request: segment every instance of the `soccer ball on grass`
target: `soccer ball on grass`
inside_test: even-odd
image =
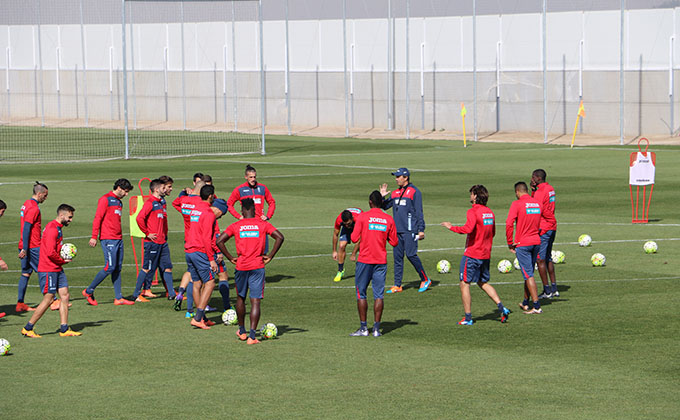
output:
[[[238,323],[237,315],[236,311],[233,309],[229,309],[225,311],[224,311],[222,315],[222,320],[225,325],[234,325]]]
[[[0,340],[0,356],[3,356],[9,354],[11,346],[10,345],[9,341],[3,338],[1,339]]]
[[[71,260],[75,257],[77,253],[77,249],[75,245],[71,243],[66,243],[62,245],[60,252],[61,258],[65,260]]]
[[[261,327],[261,335],[263,339],[272,339],[277,337],[278,331],[278,330],[275,324],[271,323],[267,323]]]
[[[561,251],[557,250],[553,250],[551,254],[551,258],[554,264],[560,264],[564,263],[566,257],[564,253]]]
[[[437,264],[437,269],[438,273],[443,274],[449,273],[451,266],[450,262],[446,260],[440,260]]]
[[[644,244],[643,248],[645,252],[645,253],[649,254],[656,253],[658,249],[657,243],[653,241],[649,241]]]
[[[498,262],[497,268],[500,273],[510,273],[512,270],[512,264],[509,260],[505,259],[502,260]]]
[[[600,267],[605,265],[606,263],[606,258],[603,254],[599,253],[596,253],[592,255],[591,260],[592,265],[596,267]]]
[[[592,239],[589,235],[585,234],[583,234],[579,236],[578,240],[579,246],[584,247],[586,247],[590,245],[592,241]]]

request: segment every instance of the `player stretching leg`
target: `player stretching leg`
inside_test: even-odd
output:
[[[462,226],[454,226],[449,222],[442,222],[441,225],[454,232],[467,235],[464,255],[461,260],[460,267],[460,281],[461,297],[464,309],[464,318],[457,323],[461,325],[473,325],[471,310],[471,298],[469,284],[475,283],[496,303],[501,315],[501,322],[505,323],[511,311],[504,307],[495,289],[488,282],[490,278],[489,268],[491,251],[495,232],[495,215],[486,205],[489,197],[488,190],[482,185],[474,185],[469,189],[472,208],[467,211],[466,223]]]
[[[362,210],[358,208],[348,208],[342,212],[335,220],[334,230],[332,238],[332,258],[338,262],[338,272],[334,278],[334,282],[340,282],[344,274],[344,263],[346,255],[346,249],[347,245],[351,239],[351,235],[354,227],[355,221],[354,219],[355,215],[361,214]],[[356,255],[361,244],[356,244],[350,257],[350,261],[356,261]]]
[[[554,262],[552,260],[552,249],[556,234],[556,228],[557,224],[555,216],[555,191],[553,187],[546,182],[546,172],[542,169],[533,170],[531,182],[532,196],[541,203],[541,218],[539,234],[541,239],[541,242],[537,259],[538,269],[544,288],[543,293],[538,297],[548,299],[559,296],[556,283]],[[550,286],[548,282],[548,275],[550,278]]]
[[[113,283],[115,295],[114,305],[133,305],[134,302],[123,298],[121,288],[121,275],[124,253],[122,238],[121,218],[122,214],[122,200],[133,189],[129,180],[122,178],[115,181],[113,190],[103,196],[99,199],[93,223],[92,237],[89,242],[90,247],[96,247],[98,237],[99,237],[105,261],[105,266],[95,277],[90,285],[82,291],[82,295],[86,298],[89,304],[94,306],[99,305],[94,296],[94,289],[110,274]]]
[[[5,202],[2,200],[0,200],[0,217],[2,217],[7,207]],[[6,262],[0,257],[0,270],[5,271],[7,271],[9,267],[8,266]],[[0,312],[0,318],[4,317],[7,314],[4,312]]]
[[[34,326],[52,303],[56,293],[60,295],[60,305],[59,310],[61,323],[59,332],[59,336],[80,336],[81,334],[70,329],[68,325],[68,313],[69,293],[67,280],[62,266],[66,264],[71,260],[64,260],[60,254],[63,236],[61,228],[69,225],[73,218],[74,208],[66,204],[62,204],[58,207],[56,219],[48,223],[43,233],[40,245],[42,250],[38,266],[38,273],[43,278],[44,284],[43,292],[45,296],[21,332],[24,336],[34,338],[42,337],[33,331]]]
[[[39,204],[43,203],[48,197],[48,190],[47,186],[36,181],[33,187],[33,196],[22,205],[20,215],[19,257],[21,261],[21,274],[18,286],[18,296],[15,310],[17,313],[35,310],[24,303],[25,294],[30,276],[33,271],[38,272],[38,266],[41,236],[41,215]]]
[[[264,293],[265,281],[265,267],[274,257],[284,241],[284,236],[272,225],[260,217],[256,217],[255,203],[252,199],[246,198],[241,200],[242,219],[228,227],[217,239],[217,246],[228,260],[236,265],[234,277],[237,293],[236,309],[239,327],[237,335],[240,340],[252,344],[259,343],[255,335],[260,316],[260,303]],[[251,307],[250,316],[250,332],[246,335],[245,322],[245,299],[249,290]],[[233,236],[235,238],[237,257],[231,256],[224,242]],[[265,255],[266,238],[269,234],[276,241],[271,251]]]
[[[410,171],[406,168],[400,168],[391,174],[395,176],[398,188],[388,196],[387,184],[382,184],[380,191],[384,199],[382,208],[386,210],[393,207],[393,215],[399,239],[398,245],[393,248],[394,264],[394,286],[385,293],[397,293],[402,291],[403,261],[405,255],[418,274],[421,280],[418,292],[425,292],[431,284],[431,280],[427,277],[422,263],[417,254],[418,241],[425,239],[425,223],[423,213],[421,191],[410,182]]]
[[[506,238],[509,249],[516,254],[524,280],[524,300],[520,305],[525,314],[542,314],[534,277],[534,267],[539,249],[540,239],[538,234],[541,217],[541,210],[540,203],[529,195],[526,183],[517,181],[514,188],[517,199],[511,205],[506,222]],[[533,309],[529,305],[529,297],[533,303]]]
[[[356,268],[355,284],[357,299],[357,306],[361,327],[349,336],[368,336],[367,319],[367,301],[366,292],[369,282],[372,283],[374,302],[374,322],[372,334],[375,338],[381,336],[380,325],[384,305],[383,296],[387,272],[386,245],[388,241],[394,247],[398,245],[398,240],[397,230],[393,218],[382,211],[383,199],[381,192],[376,190],[369,195],[369,204],[370,210],[357,216],[354,230],[351,236],[351,241],[357,243],[360,239],[362,244]]]

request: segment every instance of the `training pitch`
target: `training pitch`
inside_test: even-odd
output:
[[[473,143],[465,150],[459,141],[413,140],[317,139],[275,136],[267,139],[267,155],[196,157],[180,159],[68,163],[0,165],[0,197],[9,207],[0,221],[0,256],[9,263],[10,272],[0,272],[0,310],[8,313],[0,322],[0,337],[11,341],[11,354],[0,358],[2,419],[173,418],[471,418],[680,418],[677,392],[680,382],[677,257],[680,253],[680,217],[677,204],[680,187],[680,147],[651,145],[657,156],[657,173],[649,225],[632,225],[628,181],[628,156],[635,146],[570,148],[565,146],[503,143]],[[81,293],[104,263],[100,249],[87,246],[97,199],[110,190],[116,178],[127,177],[135,186],[140,178],[167,174],[175,178],[172,200],[197,171],[212,175],[218,196],[225,198],[241,182],[248,162],[257,168],[259,182],[267,184],[278,204],[272,223],[287,237],[281,251],[267,267],[267,285],[260,323],[274,322],[280,337],[251,347],[237,340],[234,327],[219,324],[208,331],[194,329],[165,297],[127,307],[114,306],[110,277],[96,291],[97,307],[88,306]],[[385,298],[382,338],[347,336],[358,327],[354,282],[354,263],[346,262],[346,276],[339,284],[332,281],[338,267],[330,257],[333,221],[345,207],[368,208],[368,195],[383,182],[395,189],[393,170],[407,166],[424,197],[426,237],[420,244],[420,256],[434,285],[427,293],[417,293],[418,278],[409,263],[405,263],[405,291]],[[57,205],[67,202],[76,208],[73,224],[63,229],[65,241],[76,244],[80,254],[65,268],[73,301],[68,322],[82,337],[59,338],[57,313],[48,311],[35,327],[42,339],[26,339],[19,334],[31,313],[14,314],[20,261],[16,258],[20,206],[30,195],[35,179],[49,186],[49,198],[41,206],[44,226],[54,218]],[[516,304],[523,298],[520,273],[499,274],[495,267],[498,260],[514,258],[505,245],[505,221],[517,181],[529,182],[533,169],[544,168],[557,193],[557,234],[555,248],[566,253],[566,263],[556,266],[560,297],[543,303],[543,315],[524,316]],[[513,310],[507,324],[501,324],[495,305],[477,287],[472,290],[473,327],[456,325],[463,313],[458,286],[458,266],[466,239],[439,226],[440,221],[464,224],[471,185],[483,183],[490,192],[489,206],[495,213],[498,227],[491,259],[492,281],[504,304]],[[171,248],[176,288],[184,269],[182,217],[168,204]],[[124,296],[132,293],[136,273],[129,236],[125,236]],[[31,278],[26,302],[34,306],[40,299],[35,273]],[[590,256],[597,251],[607,256],[606,267],[591,267]],[[437,274],[434,267],[441,258],[451,261],[451,274]],[[657,241],[659,253],[647,255],[642,250],[646,240]],[[579,247],[577,237],[586,232],[594,241],[588,248]],[[123,231],[128,232],[128,199],[124,199]],[[393,274],[391,253],[388,249],[388,286]],[[219,221],[222,229],[235,220],[227,214]],[[222,308],[217,290],[209,304]],[[228,266],[234,302],[233,265]],[[208,317],[218,322],[221,312],[211,312]]]

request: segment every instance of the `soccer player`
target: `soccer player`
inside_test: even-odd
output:
[[[380,329],[380,324],[384,305],[383,301],[387,269],[386,250],[386,241],[395,248],[398,244],[399,239],[394,219],[381,210],[383,206],[383,195],[377,190],[371,193],[369,197],[369,211],[362,213],[356,217],[355,227],[351,235],[351,240],[355,243],[361,240],[361,248],[356,266],[355,283],[358,310],[361,327],[349,336],[368,336],[367,319],[367,302],[366,293],[369,282],[372,283],[374,302],[374,322],[372,334],[375,338],[381,336]]]
[[[544,288],[543,293],[538,297],[547,299],[560,296],[557,288],[554,264],[552,260],[552,249],[556,234],[556,228],[557,224],[555,216],[555,191],[553,187],[546,182],[546,172],[542,169],[537,169],[533,171],[531,181],[532,195],[541,205],[541,219],[539,233],[541,241],[537,258],[538,269]],[[548,274],[550,278],[550,286],[548,282]]]
[[[115,294],[114,305],[133,305],[134,302],[123,298],[121,287],[121,275],[124,253],[121,222],[123,204],[122,199],[126,197],[132,189],[132,185],[128,179],[122,178],[115,181],[112,190],[99,199],[93,222],[92,236],[89,242],[90,247],[96,247],[98,236],[104,254],[105,266],[95,277],[89,287],[83,290],[82,294],[90,305],[97,306],[98,304],[94,296],[94,289],[110,274]]]
[[[361,214],[362,210],[358,208],[348,208],[340,213],[335,221],[334,230],[332,238],[332,259],[338,262],[338,272],[334,278],[334,282],[340,282],[344,274],[344,263],[346,255],[346,247],[351,239],[351,235],[355,224],[355,215]],[[356,261],[356,255],[361,244],[357,244],[354,248],[350,257],[350,261]]]
[[[422,203],[422,193],[410,181],[410,171],[406,168],[400,168],[391,174],[395,176],[398,189],[389,194],[387,184],[382,184],[380,191],[384,199],[382,207],[385,211],[392,207],[394,220],[399,238],[399,244],[393,249],[394,263],[394,286],[385,293],[397,293],[402,291],[403,261],[405,255],[414,267],[421,280],[418,292],[423,292],[427,290],[431,283],[417,254],[418,246],[418,241],[424,239],[425,224]]]
[[[506,238],[509,249],[516,254],[524,280],[524,300],[520,305],[525,314],[542,314],[534,277],[534,268],[541,241],[538,233],[541,219],[541,210],[540,203],[529,195],[526,183],[520,181],[515,184],[515,192],[517,199],[511,205],[506,222]],[[533,303],[533,309],[529,305],[529,297]]]
[[[48,197],[48,189],[46,185],[36,181],[33,187],[33,196],[22,205],[20,215],[19,257],[21,261],[21,274],[18,286],[18,296],[15,310],[17,313],[35,310],[35,308],[28,307],[24,302],[25,294],[30,276],[33,271],[38,272],[41,236],[41,215],[39,204],[43,203]]]
[[[133,296],[136,302],[149,302],[146,298],[141,295],[141,290],[145,282],[150,282],[153,275],[159,266],[163,268],[163,278],[167,291],[171,293],[170,298],[175,299],[172,275],[172,264],[167,239],[168,228],[167,221],[167,215],[165,203],[162,199],[167,187],[158,179],[153,179],[150,184],[151,196],[144,204],[136,219],[139,228],[146,236],[144,240],[144,259],[142,268],[138,275],[135,290]]]
[[[42,337],[33,331],[34,326],[43,315],[54,299],[56,292],[60,297],[60,324],[59,335],[63,337],[70,336],[79,336],[83,333],[72,331],[68,325],[69,290],[67,280],[63,268],[70,260],[64,260],[60,254],[63,239],[62,228],[69,225],[72,221],[75,209],[67,204],[61,204],[57,210],[57,217],[45,227],[40,244],[41,250],[39,258],[38,273],[44,286],[42,290],[44,295],[43,299],[21,332],[25,336],[32,338],[38,338]]]
[[[246,182],[235,188],[227,200],[229,211],[235,218],[240,220],[245,217],[236,211],[234,204],[239,201],[243,204],[244,199],[249,198],[253,200],[255,207],[255,217],[259,218],[264,221],[270,220],[275,211],[276,205],[275,200],[265,185],[258,183],[256,169],[250,165],[246,165],[245,176]],[[268,206],[266,216],[263,210],[264,206],[265,201]]]
[[[464,318],[457,323],[461,325],[473,325],[471,306],[470,283],[475,283],[496,303],[501,315],[501,322],[505,323],[511,311],[504,307],[496,291],[488,282],[490,278],[490,258],[493,241],[495,234],[495,215],[487,206],[489,194],[487,189],[482,185],[474,185],[469,189],[472,208],[467,211],[466,222],[463,226],[455,226],[448,222],[444,222],[440,224],[453,232],[467,235],[464,255],[461,259],[460,266],[460,283],[461,297],[464,309]]]
[[[234,277],[237,293],[236,309],[239,327],[237,335],[241,341],[247,340],[247,344],[257,344],[256,331],[260,316],[260,303],[264,293],[265,281],[265,265],[272,261],[284,241],[284,236],[272,225],[260,217],[256,217],[256,205],[253,199],[245,198],[241,200],[241,211],[244,218],[232,224],[217,238],[216,245],[227,259],[235,265],[235,272]],[[249,290],[251,307],[250,314],[250,332],[246,335],[245,322],[245,298]],[[232,256],[226,247],[225,243],[231,236],[235,238],[237,257]],[[275,241],[271,251],[265,255],[265,238],[270,234]]]
[[[191,321],[192,326],[202,329],[208,329],[215,323],[205,318],[205,308],[214,288],[218,270],[218,266],[214,250],[217,230],[216,222],[217,218],[211,207],[216,207],[221,215],[227,212],[226,202],[222,200],[214,200],[214,187],[210,185],[204,185],[199,192],[201,200],[190,212],[190,226],[185,244],[185,253],[187,266],[194,284],[193,290],[196,303],[196,315]]]
[[[167,204],[165,198],[170,195],[173,189],[174,180],[170,176],[164,175],[158,178],[162,185],[162,194],[161,201],[163,208],[167,210]],[[152,275],[147,277],[142,292],[142,296],[152,298],[158,297],[150,291],[151,286],[157,284],[154,278],[154,272]],[[170,279],[172,276],[172,269],[173,267],[170,258],[166,260],[161,260],[159,264],[158,270],[162,277],[167,277],[166,273],[170,273]],[[175,299],[176,295],[175,290],[169,291],[167,286],[167,282],[164,281],[164,286],[166,290],[166,297],[170,300]]]
[[[2,217],[7,208],[6,203],[2,200],[0,200],[0,217]],[[9,268],[6,262],[0,257],[0,270],[5,271]],[[0,312],[0,318],[4,317],[7,314],[4,312]]]

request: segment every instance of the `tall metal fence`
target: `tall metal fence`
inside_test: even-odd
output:
[[[195,1],[157,0],[5,0],[0,20],[0,73],[6,89],[0,93],[0,127],[94,127],[110,130],[164,130],[164,137],[182,136],[184,132],[227,132],[260,135],[266,132],[300,133],[318,127],[347,136],[366,130],[394,131],[407,137],[428,132],[443,132],[455,137],[462,133],[461,103],[468,109],[468,129],[474,139],[493,133],[542,133],[545,141],[569,132],[582,99],[588,114],[579,131],[586,134],[618,137],[620,141],[644,134],[676,135],[678,122],[675,79],[678,49],[675,37],[679,2],[652,0],[458,0],[323,0]],[[149,148],[133,136],[129,147],[138,147],[141,155],[151,154],[165,143],[150,143]],[[3,144],[18,131],[7,129],[1,137]],[[177,154],[195,153],[176,149]]]

